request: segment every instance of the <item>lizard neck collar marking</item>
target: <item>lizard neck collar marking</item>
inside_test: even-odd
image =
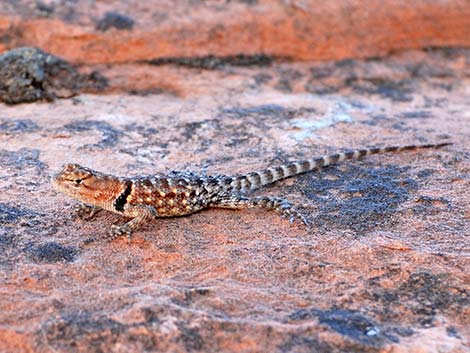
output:
[[[114,207],[117,211],[121,212],[124,211],[124,207],[127,202],[127,196],[131,193],[132,187],[132,181],[126,181],[126,187],[116,199],[114,202]]]

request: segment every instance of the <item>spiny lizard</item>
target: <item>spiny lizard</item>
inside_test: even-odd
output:
[[[275,210],[292,221],[297,217],[306,223],[304,217],[285,199],[263,196],[250,198],[242,195],[280,180],[327,166],[345,160],[356,159],[373,154],[442,147],[451,143],[441,143],[439,144],[417,145],[363,149],[325,156],[303,161],[289,163],[242,175],[228,176],[224,175],[204,176],[188,172],[173,171],[167,175],[160,175],[129,178],[117,177],[92,170],[76,164],[66,164],[63,170],[53,177],[52,182],[56,189],[83,203],[79,209],[79,214],[92,216],[101,208],[132,219],[123,225],[112,225],[107,238],[113,239],[126,234],[129,239],[132,232],[156,217],[170,217],[188,215],[209,207],[239,209],[256,207]]]

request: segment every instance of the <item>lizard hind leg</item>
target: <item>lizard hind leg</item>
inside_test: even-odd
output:
[[[263,196],[250,198],[237,195],[226,195],[218,198],[209,204],[210,207],[233,209],[258,208],[263,208],[276,211],[284,218],[288,218],[292,224],[295,219],[299,219],[306,225],[308,225],[306,218],[292,205],[285,199],[275,197]]]
[[[152,206],[144,205],[126,205],[123,215],[132,218],[129,222],[121,225],[112,225],[108,233],[107,238],[110,241],[122,236],[126,235],[129,241],[133,232],[148,222],[155,218],[156,214],[155,210]]]

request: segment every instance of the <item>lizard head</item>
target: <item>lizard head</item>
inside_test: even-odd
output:
[[[61,171],[52,177],[52,183],[55,189],[73,198],[90,205],[99,206],[104,208],[114,200],[116,196],[120,194],[121,183],[118,178],[112,177],[76,164],[66,164]]]

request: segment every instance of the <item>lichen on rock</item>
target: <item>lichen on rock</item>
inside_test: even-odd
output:
[[[57,98],[69,98],[77,94],[84,88],[89,87],[89,81],[96,81],[98,86],[106,84],[105,80],[93,73],[88,76],[82,75],[70,64],[66,61],[37,48],[25,47],[21,47],[9,51],[0,56],[0,100],[8,104],[15,104],[42,100],[51,101]]]

